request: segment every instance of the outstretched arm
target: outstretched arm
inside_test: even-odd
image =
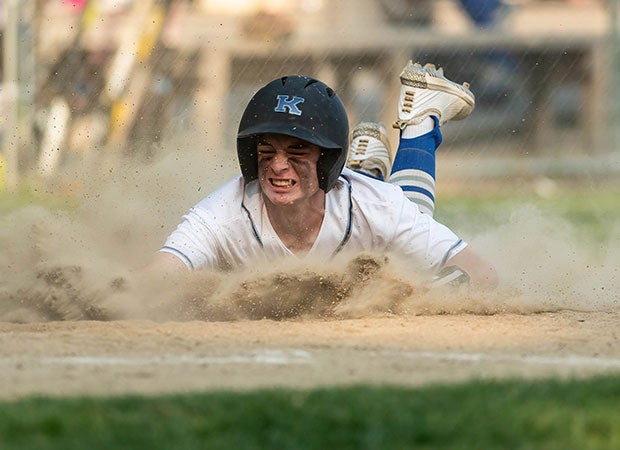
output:
[[[447,261],[446,266],[457,266],[470,277],[470,286],[476,289],[489,290],[496,288],[498,284],[498,277],[494,266],[469,246],[467,247],[451,258]]]
[[[181,259],[170,253],[162,252],[157,252],[151,262],[141,271],[142,275],[149,276],[159,276],[180,275],[187,272],[188,270],[186,266]]]

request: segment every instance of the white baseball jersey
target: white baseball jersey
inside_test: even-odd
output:
[[[436,273],[448,259],[465,248],[467,244],[460,239],[448,228],[419,211],[417,205],[407,199],[399,187],[357,173],[345,168],[336,185],[326,195],[324,220],[313,247],[304,257],[328,261],[337,254],[353,255],[364,252],[394,254],[409,260],[412,269],[422,274]],[[174,232],[170,235],[161,251],[176,255],[191,269],[229,269],[288,257],[299,258],[283,244],[270,223],[257,179],[245,185],[242,177],[237,177],[210,194],[192,208]]]

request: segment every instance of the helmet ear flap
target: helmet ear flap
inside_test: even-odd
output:
[[[240,167],[245,183],[252,181],[258,178],[258,165],[257,142],[258,140],[256,135],[253,135],[237,139],[238,159]]]
[[[317,163],[317,175],[319,182],[319,187],[326,192],[330,190],[333,187],[341,173],[346,160],[346,148],[344,153],[338,149],[323,149]]]

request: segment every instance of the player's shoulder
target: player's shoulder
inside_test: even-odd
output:
[[[379,180],[370,177],[351,170],[346,167],[342,173],[343,178],[349,181],[351,185],[352,196],[357,199],[365,201],[378,202],[385,202],[393,204],[394,202],[403,200],[404,196],[402,191],[398,186]]]
[[[232,219],[241,214],[241,206],[244,196],[244,182],[243,177],[239,176],[232,179],[211,192],[201,200],[192,208],[192,212],[201,216],[207,217],[211,221],[227,221]]]
[[[206,195],[197,205],[208,205],[219,202],[223,200],[235,199],[236,198],[241,199],[244,191],[244,181],[242,176],[237,176],[217,188]]]

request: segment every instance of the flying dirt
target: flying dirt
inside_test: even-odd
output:
[[[138,274],[190,206],[235,173],[234,165],[215,167],[201,153],[183,152],[166,155],[150,165],[133,162],[98,164],[96,170],[82,166],[66,171],[48,191],[55,207],[26,205],[1,217],[0,320],[10,322],[135,319],[228,321],[243,319],[319,317],[354,318],[384,314],[530,313],[565,309],[591,311],[618,310],[620,283],[620,233],[612,233],[609,242],[581,242],[568,222],[528,205],[519,206],[501,226],[478,235],[464,236],[494,262],[501,277],[501,286],[495,293],[482,295],[462,288],[429,291],[406,272],[406,265],[389,255],[360,255],[325,266],[306,261],[284,267],[254,268],[235,273],[192,273],[173,279],[146,280]]]

